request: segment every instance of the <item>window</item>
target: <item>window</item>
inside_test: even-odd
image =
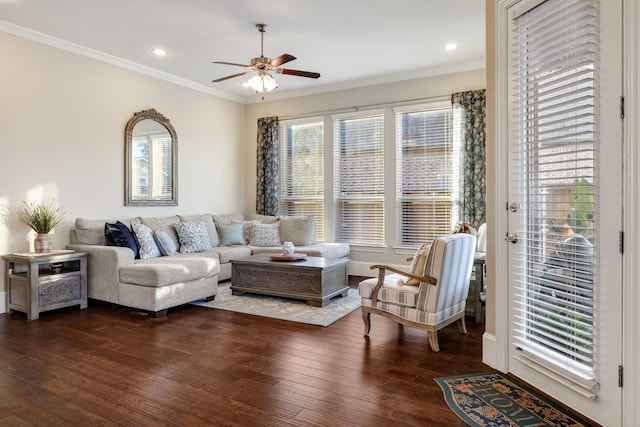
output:
[[[358,245],[377,246],[384,246],[384,118],[383,111],[333,117],[334,135],[333,139],[334,151],[334,195],[335,233],[336,241]]]
[[[454,148],[452,133],[452,110],[450,102],[446,105],[416,106],[395,109],[396,127],[396,194],[397,224],[396,244],[401,247],[411,247],[430,242],[438,236],[451,233],[452,224],[457,218],[457,208],[454,196],[459,193],[459,144]]]
[[[323,118],[282,121],[280,135],[280,215],[306,215],[314,217],[316,224],[316,240],[320,242],[324,241],[324,123]]]

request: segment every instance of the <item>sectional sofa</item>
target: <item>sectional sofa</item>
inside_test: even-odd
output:
[[[282,251],[282,244],[288,241],[294,244],[297,252],[330,258],[348,257],[350,252],[348,243],[315,243],[315,222],[311,216],[268,216],[253,214],[237,214],[223,215],[203,214],[199,215],[175,215],[163,217],[139,217],[114,220],[76,219],[75,228],[71,230],[69,249],[88,253],[88,298],[143,310],[155,317],[166,315],[168,308],[202,299],[213,299],[217,293],[218,282],[231,278],[231,260],[257,253],[277,253]]]

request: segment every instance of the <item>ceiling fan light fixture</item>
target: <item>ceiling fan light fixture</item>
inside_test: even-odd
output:
[[[279,67],[296,59],[296,57],[286,53],[274,58],[269,58],[264,55],[264,35],[266,24],[255,24],[261,35],[261,43],[260,56],[251,59],[249,65],[231,62],[221,61],[212,61],[216,64],[222,64],[242,67],[246,71],[211,80],[215,83],[221,82],[233,78],[246,75],[252,73],[257,73],[247,81],[241,85],[245,87],[251,87],[255,92],[260,93],[268,92],[278,87],[277,82],[270,73],[282,74],[316,79],[320,77],[320,73],[282,68]]]
[[[276,80],[268,73],[261,73],[250,78],[245,84],[252,89],[257,92],[268,92],[278,87]]]

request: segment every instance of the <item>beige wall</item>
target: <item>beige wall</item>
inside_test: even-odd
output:
[[[486,122],[487,164],[487,223],[488,229],[496,230],[496,214],[495,210],[497,193],[492,191],[497,185],[495,172],[497,155],[495,141],[495,94],[495,12],[496,4],[495,0],[486,0],[485,4],[486,34],[486,62],[487,84],[487,118]],[[495,335],[495,300],[494,296],[496,272],[494,258],[495,251],[494,246],[496,242],[491,233],[488,233],[487,278],[486,324],[485,331],[491,335]]]
[[[14,211],[25,200],[42,196],[55,196],[62,207],[68,211],[66,221],[55,229],[54,247],[63,248],[68,241],[68,231],[75,217],[105,218],[211,212],[218,213],[244,211],[245,176],[242,166],[245,159],[244,105],[216,97],[99,61],[5,33],[0,32],[0,211],[0,254],[28,250],[32,237],[28,228],[17,219]],[[133,113],[152,107],[169,119],[176,130],[178,138],[179,203],[178,207],[127,207],[123,206],[124,192],[124,126]],[[0,303],[5,289],[4,266],[2,262],[0,281]]]
[[[255,187],[257,118],[268,116],[291,117],[328,114],[332,111],[345,112],[355,106],[365,109],[370,108],[381,108],[405,101],[416,100],[415,104],[428,101],[417,99],[440,97],[449,98],[452,93],[462,91],[486,88],[485,70],[474,70],[463,72],[392,83],[287,99],[270,101],[267,94],[265,101],[246,106],[246,113],[245,172],[246,189],[244,202],[249,210],[255,210]],[[392,246],[395,239],[395,229],[390,218],[393,213],[393,206],[387,206],[385,212],[387,219],[386,229],[387,245],[386,250],[362,250],[352,247],[350,272],[354,274],[370,274],[369,265],[379,263],[406,265],[407,251],[396,252]],[[386,148],[387,156],[385,161],[390,164],[394,162],[393,133],[392,124],[387,123]],[[393,190],[393,182],[385,190],[389,195]],[[393,198],[388,198],[387,204],[393,203]],[[373,104],[382,104],[376,107],[366,107]],[[332,131],[328,128],[324,134]]]

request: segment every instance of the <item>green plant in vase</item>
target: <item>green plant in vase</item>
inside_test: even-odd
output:
[[[18,217],[28,225],[37,235],[34,241],[34,250],[37,252],[49,252],[52,248],[52,243],[50,234],[56,225],[62,222],[66,214],[57,204],[55,198],[51,198],[46,201],[38,202],[23,202],[24,207],[17,212]]]

